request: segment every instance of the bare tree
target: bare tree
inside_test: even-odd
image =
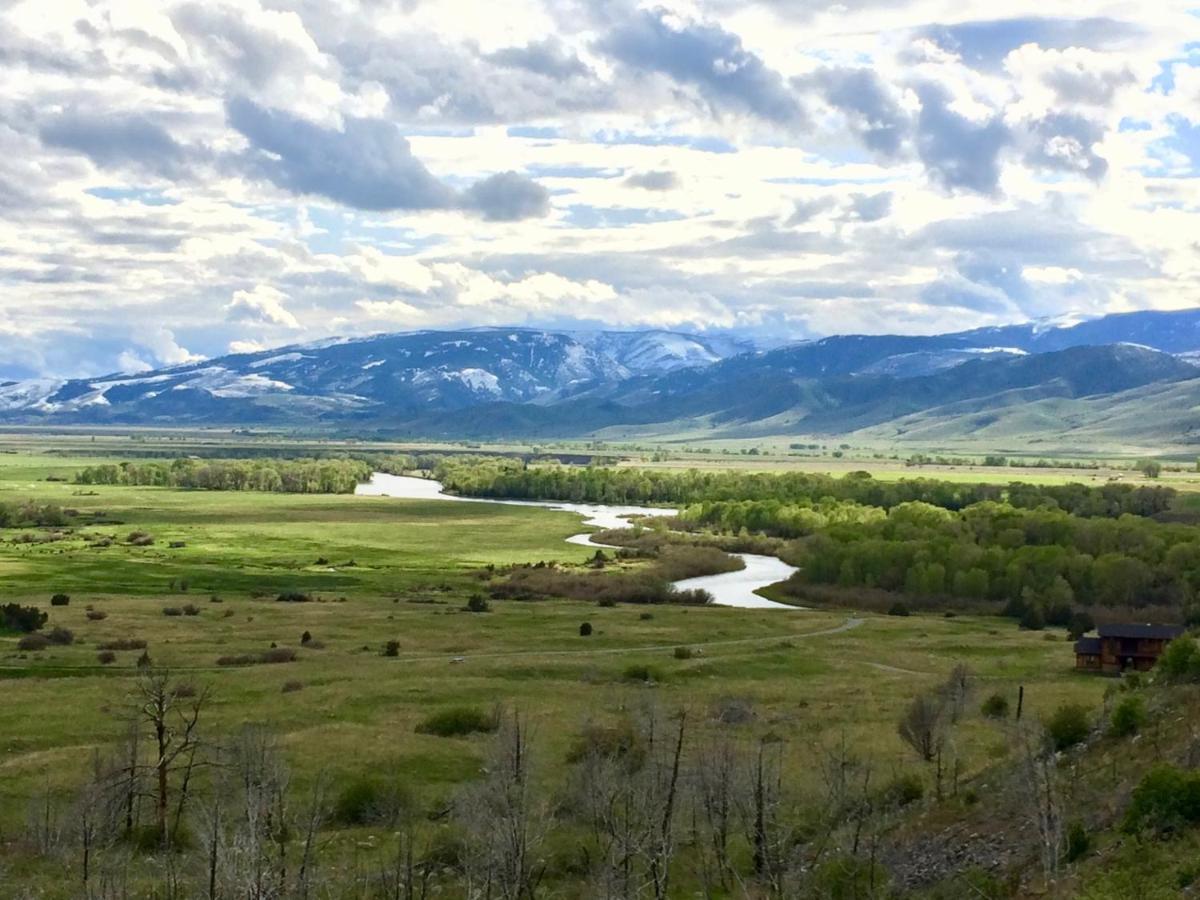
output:
[[[957,663],[952,669],[942,689],[942,693],[952,723],[957,723],[964,713],[973,689],[973,678],[969,667],[964,663]]]
[[[536,800],[531,778],[531,750],[527,726],[519,714],[501,716],[501,725],[490,752],[485,779],[466,793],[457,805],[457,813],[468,834],[465,864],[468,895],[474,897],[498,897],[502,900],[533,900],[544,870],[535,855],[542,839],[546,816]]]
[[[921,694],[913,699],[898,725],[898,735],[926,762],[933,762],[939,755],[945,742],[947,719],[945,705],[940,697],[929,694]]]
[[[156,834],[161,847],[169,847],[177,834],[190,794],[191,781],[197,762],[197,754],[200,747],[199,724],[201,714],[210,694],[208,687],[198,691],[182,689],[180,685],[173,683],[168,671],[151,669],[139,677],[135,693],[134,719],[150,731],[152,758],[148,765],[152,783],[150,791],[154,804]],[[172,818],[172,800],[174,800],[174,814]],[[136,771],[140,767],[136,765],[130,767]]]
[[[727,888],[731,867],[729,856],[729,846],[736,823],[736,795],[739,771],[743,764],[736,745],[732,740],[724,737],[701,746],[696,763],[694,800],[698,809],[700,821],[698,830],[704,834],[696,840],[702,884],[708,885],[714,882],[723,889]]]
[[[1063,802],[1059,775],[1052,746],[1040,726],[1026,722],[1016,726],[1012,732],[1018,761],[1018,782],[1025,801],[1025,808],[1039,839],[1039,847],[1044,877],[1052,884],[1057,877],[1064,847]]]

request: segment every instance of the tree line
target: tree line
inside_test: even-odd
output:
[[[369,479],[372,469],[369,463],[360,459],[238,459],[206,460],[178,458],[170,462],[126,462],[85,467],[76,474],[73,483],[81,485],[119,485],[152,486],[221,491],[253,491],[320,494],[352,494],[357,485]]]
[[[553,465],[527,466],[517,459],[454,458],[441,460],[434,472],[448,490],[468,496],[553,500],[615,504],[659,504],[679,507],[711,501],[776,501],[793,504],[811,504],[827,498],[886,510],[905,503],[920,502],[955,511],[986,501],[1004,502],[1019,509],[1054,508],[1082,517],[1150,516],[1169,509],[1175,497],[1174,489],[1158,486],[1135,486],[1116,482],[1095,486],[1081,484],[1047,485],[1013,482],[1006,485],[953,482],[922,478],[880,482],[866,472],[853,472],[840,478],[816,473],[758,473],[702,471],[666,472],[636,468],[584,467]]]
[[[1162,523],[1128,514],[1116,519],[1086,519],[1051,508],[1019,509],[1005,503],[983,502],[956,512],[922,503],[903,504],[878,517],[832,523],[788,545],[785,557],[802,570],[793,577],[798,583],[881,589],[917,597],[948,597],[1004,603],[1006,614],[1023,617],[1036,626],[1039,616],[1053,624],[1068,625],[1073,607],[1114,607],[1169,606],[1188,614],[1200,600],[1200,530],[1190,526]]]

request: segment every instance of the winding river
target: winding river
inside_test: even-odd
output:
[[[446,494],[439,482],[430,479],[374,473],[369,482],[358,485],[356,495],[458,502],[479,502],[538,507],[573,512],[582,516],[584,525],[600,529],[625,528],[632,516],[662,515],[665,509],[631,506],[617,506],[548,501],[506,500],[462,497]],[[712,594],[715,604],[737,608],[795,610],[800,608],[775,602],[758,595],[756,591],[790,576],[796,569],[774,557],[752,554],[733,554],[744,560],[745,568],[738,571],[686,579],[673,583],[680,590],[703,589]],[[590,533],[581,533],[567,538],[568,542],[585,546],[612,548],[593,540]]]

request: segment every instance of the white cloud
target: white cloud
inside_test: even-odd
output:
[[[0,10],[0,335],[14,344],[0,375],[73,374],[168,364],[345,332],[508,323],[760,328],[784,338],[831,331],[948,330],[1044,314],[1200,303],[1200,197],[1195,146],[1180,139],[1180,121],[1200,124],[1200,69],[1183,49],[1199,22],[1183,0],[1141,6],[1098,0],[1085,13],[1065,0],[1014,0],[999,11],[935,0],[825,5],[764,0],[664,0],[662,23],[610,40],[633,17],[626,6],[532,0],[489,6],[465,0],[417,3],[104,0],[50,4],[27,1]],[[285,135],[230,123],[237,108],[256,110]],[[350,132],[390,137],[326,160]],[[409,179],[357,179],[363,171],[393,174],[402,157]],[[975,298],[945,305],[948,285]],[[460,207],[471,196],[488,207],[468,216]],[[417,187],[445,198],[416,202]]]

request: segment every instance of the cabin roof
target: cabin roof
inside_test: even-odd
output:
[[[1099,655],[1101,652],[1101,639],[1098,637],[1086,637],[1078,639],[1074,646],[1076,654],[1087,655]]]
[[[1184,627],[1176,625],[1147,624],[1132,623],[1130,624],[1116,624],[1102,625],[1097,628],[1098,635],[1103,638],[1154,639],[1169,640],[1179,637],[1184,631]]]

